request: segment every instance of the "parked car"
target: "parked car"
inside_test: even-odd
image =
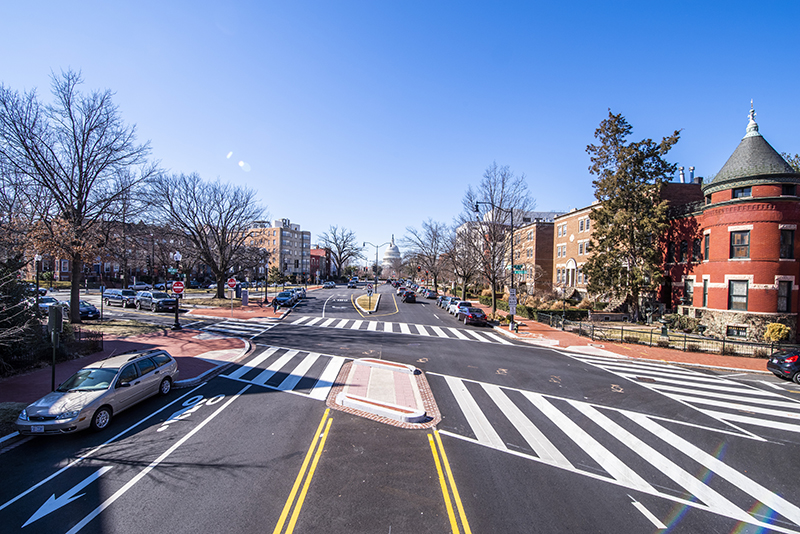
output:
[[[135,291],[148,290],[152,289],[152,285],[142,282],[136,282],[136,283],[129,285],[128,288]]]
[[[166,281],[168,282],[155,284],[154,289],[164,291],[172,289],[173,281]]]
[[[191,280],[188,285],[189,288],[192,289],[199,289],[200,287],[200,283],[196,280]]]
[[[113,305],[118,305],[124,308],[130,306],[135,306],[136,292],[129,289],[106,289],[103,294],[102,298],[106,306],[109,307]]]
[[[800,384],[800,349],[783,349],[772,354],[767,362],[767,369],[780,378],[792,379],[795,383]]]
[[[410,290],[406,290],[408,291],[405,291],[402,297],[402,302],[411,303],[415,303],[416,301],[416,296],[414,292]]]
[[[479,308],[466,306],[464,307],[459,307],[459,311],[457,317],[459,321],[463,321],[465,325],[470,324],[487,325],[487,318],[484,312]]]
[[[404,286],[403,287],[402,285],[398,287],[396,293],[398,296],[402,296],[408,289]]]
[[[177,304],[177,299],[170,297],[166,292],[152,291],[139,291],[136,296],[136,308],[140,310],[143,309],[149,309],[153,312],[164,311],[175,311]]]
[[[467,301],[463,301],[459,299],[453,299],[449,305],[447,309],[448,313],[452,315],[456,315],[458,311],[458,307],[462,305],[471,306],[473,305]]]
[[[322,287],[325,289],[334,289],[337,287],[336,286],[335,282],[331,281],[327,281],[325,282],[324,282]]]
[[[353,279],[350,279],[347,284],[347,288],[357,288],[357,280]]]
[[[284,291],[277,294],[274,298],[280,306],[291,306],[294,302],[294,297],[292,293],[288,291]]]
[[[37,289],[35,284],[28,284],[28,287],[27,287],[29,294],[35,295]],[[47,294],[47,289],[41,286],[38,288],[38,292],[40,296],[43,296]]]
[[[93,304],[81,299],[79,301],[80,319],[99,319],[100,313],[98,309]],[[62,301],[61,304],[64,309],[65,316],[70,318],[71,301]]]
[[[52,296],[40,296],[38,300],[39,311],[41,315],[47,316],[49,312],[48,309],[52,306],[56,305],[60,305],[60,302]],[[36,298],[31,296],[28,300],[29,306],[34,307],[36,304]]]
[[[40,435],[69,433],[89,428],[98,431],[107,427],[115,415],[153,395],[159,394],[166,395],[171,391],[173,383],[178,374],[177,361],[164,350],[155,349],[122,354],[87,365],[58,386],[58,388],[25,408],[19,415],[16,421],[17,430],[24,435]]]

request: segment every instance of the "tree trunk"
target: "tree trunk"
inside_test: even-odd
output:
[[[80,314],[80,288],[83,270],[83,265],[81,253],[75,253],[71,259],[72,264],[71,273],[70,302],[70,323],[77,324],[81,323]]]

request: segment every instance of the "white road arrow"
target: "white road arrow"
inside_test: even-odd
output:
[[[67,504],[83,496],[83,493],[76,495],[81,490],[112,468],[112,466],[104,466],[94,473],[82,481],[58,498],[53,494],[33,515],[23,526],[24,527]]]

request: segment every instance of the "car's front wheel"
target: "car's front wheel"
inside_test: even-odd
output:
[[[111,305],[110,300],[108,299],[105,300],[105,305],[106,307],[110,307]]]
[[[157,305],[154,303],[152,303],[151,306],[151,310],[152,312],[156,312],[157,310]]]
[[[171,379],[169,378],[164,378],[161,382],[159,389],[160,394],[162,395],[166,395],[171,391],[172,383]]]
[[[106,406],[102,406],[97,410],[92,418],[91,427],[93,431],[100,431],[104,429],[108,426],[110,422],[112,417],[112,413],[110,407]]]
[[[137,301],[135,305],[135,306],[137,310],[141,310],[142,308],[141,302],[139,301]]]
[[[800,372],[796,372],[792,377],[792,379],[796,384],[800,384]]]

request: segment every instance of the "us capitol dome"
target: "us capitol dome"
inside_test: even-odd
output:
[[[382,265],[385,268],[393,268],[397,261],[401,260],[401,254],[398,247],[395,244],[394,240],[394,236],[392,234],[391,244],[386,250],[383,256]]]

